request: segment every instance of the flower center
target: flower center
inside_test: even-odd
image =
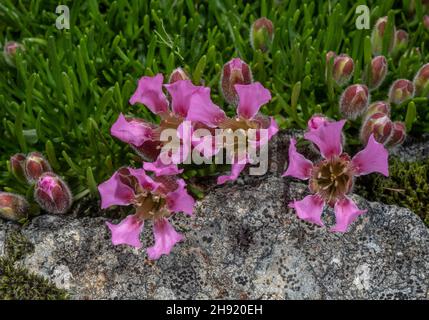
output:
[[[133,203],[136,209],[136,213],[141,219],[146,220],[150,219],[155,220],[164,217],[168,217],[170,213],[166,206],[166,200],[164,196],[157,194],[151,193],[144,191],[137,193],[134,199]]]
[[[310,189],[324,199],[328,204],[333,205],[337,199],[341,198],[351,190],[353,183],[353,172],[350,163],[350,158],[344,154],[339,157],[335,157],[331,159],[322,161],[315,165],[312,171],[312,175],[310,181]]]

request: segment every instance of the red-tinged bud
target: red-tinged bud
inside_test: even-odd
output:
[[[426,14],[423,18],[423,23],[425,27],[425,28],[429,30],[429,16],[427,15]]]
[[[388,64],[386,58],[383,56],[378,56],[374,58],[373,58],[371,62],[371,71],[369,83],[369,87],[372,91],[373,90],[377,88],[381,85],[385,78],[388,71]]]
[[[59,177],[55,174],[51,172],[46,172],[38,179],[35,187],[34,198],[41,208],[50,213],[57,214],[63,214],[67,212],[70,208],[73,200],[71,192],[69,188],[65,182]]]
[[[404,30],[400,29],[396,31],[395,36],[395,49],[397,50],[405,48],[408,44],[409,40],[409,36],[407,32]]]
[[[174,70],[173,71],[170,76],[169,81],[170,84],[180,80],[190,80],[190,78],[186,72],[180,67],[179,67]]]
[[[406,137],[406,127],[404,123],[397,121],[393,123],[393,127],[391,136],[386,145],[389,147],[392,147],[397,146],[403,143]]]
[[[10,158],[10,167],[11,171],[16,178],[22,181],[27,181],[25,173],[25,166],[26,156],[23,154],[19,153],[14,155]]]
[[[354,63],[352,58],[345,54],[340,54],[342,55],[337,56],[334,58],[333,69],[333,79],[335,80],[337,84],[341,86],[346,84],[350,79],[353,74],[354,68]]]
[[[394,82],[391,87],[389,91],[389,100],[391,103],[400,104],[405,101],[414,97],[415,90],[412,82],[406,79],[399,79]]]
[[[14,41],[9,41],[11,42],[7,42],[4,47],[3,53],[5,60],[9,65],[14,66],[15,66],[15,57],[18,50],[24,51],[25,50],[23,45]]]
[[[386,102],[382,101],[378,101],[371,104],[370,105],[367,110],[365,115],[368,117],[372,116],[374,114],[378,113],[382,113],[390,117],[390,105]]]
[[[38,180],[39,178],[43,173],[52,171],[52,169],[48,161],[43,157],[41,153],[37,152],[31,152],[27,157],[25,163],[25,172],[27,180],[31,183],[32,183]]]
[[[340,112],[347,118],[352,120],[357,118],[357,117],[365,112],[368,106],[369,102],[369,95],[368,88],[364,85],[358,84],[347,87],[341,96],[340,101]]]
[[[29,209],[29,205],[26,199],[20,195],[4,192],[0,192],[0,217],[9,220],[14,221],[18,221],[26,217]]]
[[[371,134],[373,134],[376,141],[380,143],[386,143],[389,139],[392,133],[393,127],[393,123],[387,115],[383,113],[376,113],[366,118],[367,119],[363,123],[361,129],[360,137],[363,144],[366,145]]]
[[[221,78],[221,90],[226,101],[231,104],[237,104],[238,100],[238,96],[236,91],[234,87],[235,84],[250,84],[252,81],[252,74],[249,66],[245,62],[238,58],[234,58],[228,62],[223,66],[223,70]]]
[[[420,96],[425,93],[426,90],[429,90],[429,63],[421,67],[419,71],[417,73],[415,77],[413,82],[415,87],[416,95]]]
[[[374,55],[378,55],[382,53],[382,48],[383,40],[388,21],[388,17],[386,15],[385,17],[379,18],[376,23],[373,29],[371,36],[372,51]],[[388,51],[391,52],[395,44],[395,38],[396,30],[394,26],[393,31],[393,35],[391,38]]]
[[[271,46],[274,36],[274,27],[273,22],[268,19],[264,17],[258,19],[252,24],[250,32],[250,40],[253,50],[260,50],[263,52],[267,52]]]

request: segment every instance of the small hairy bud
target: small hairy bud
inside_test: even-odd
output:
[[[224,64],[221,79],[221,90],[226,101],[231,104],[237,104],[238,100],[238,96],[236,91],[234,87],[235,84],[250,84],[252,81],[252,74],[249,66],[245,62],[238,58],[235,58]]]
[[[390,117],[390,105],[386,102],[382,101],[378,101],[373,103],[371,103],[366,112],[366,117],[369,117],[377,113],[382,113]]]
[[[29,205],[26,199],[19,195],[11,193],[5,192],[0,192],[0,217],[9,220],[14,221],[18,221],[21,219],[26,217],[29,209]]]
[[[21,181],[25,182],[27,181],[25,173],[25,163],[26,157],[23,153],[19,153],[14,155],[10,158],[10,167],[11,171],[15,177]]]
[[[341,96],[340,101],[340,112],[347,118],[352,120],[357,118],[357,117],[365,112],[368,106],[369,100],[369,95],[368,88],[364,85],[358,84],[347,87]]]
[[[169,81],[170,84],[180,80],[190,80],[190,78],[186,72],[180,67],[179,67],[174,70],[173,71],[170,76]]]
[[[409,99],[413,99],[415,91],[414,86],[412,82],[406,79],[399,79],[394,82],[391,87],[389,91],[389,101],[392,103],[399,104]]]
[[[400,29],[396,31],[395,36],[395,48],[396,50],[400,50],[404,48],[408,45],[409,40],[409,36],[407,32],[404,30]]]
[[[23,45],[19,43],[14,41],[9,41],[11,42],[7,42],[4,46],[3,54],[6,62],[11,66],[15,66],[15,60],[16,54],[18,50],[24,51],[24,47]]]
[[[415,91],[418,96],[420,96],[427,90],[429,90],[428,83],[429,85],[429,63],[424,65],[419,69],[419,70],[416,75],[413,82],[415,87]]]
[[[42,154],[38,152],[33,152],[29,154],[28,153],[25,163],[25,172],[27,179],[30,183],[32,183],[38,180],[39,178],[43,173],[52,171],[52,169],[48,161],[44,158]]]
[[[403,143],[406,137],[406,127],[404,123],[402,122],[397,121],[393,123],[393,127],[391,136],[389,140],[386,145],[389,147],[392,147],[397,146]]]
[[[374,55],[378,55],[382,53],[382,48],[383,40],[388,21],[388,17],[386,16],[378,19],[372,31],[371,37],[372,51]],[[396,30],[394,26],[393,34],[392,39],[391,37],[389,47],[389,51],[390,53],[395,44],[395,36]]]
[[[70,190],[66,183],[58,176],[51,172],[45,172],[37,181],[35,187],[34,198],[41,208],[50,213],[57,214],[63,214],[67,212],[70,208],[72,204],[72,195]]]
[[[333,69],[333,78],[336,82],[340,86],[344,85],[349,82],[350,79],[353,74],[354,70],[354,63],[352,58],[345,54],[340,54],[342,55],[337,56],[334,58]]]
[[[380,55],[372,59],[371,63],[370,76],[369,83],[368,84],[370,89],[374,90],[380,86],[384,80],[388,71],[388,65],[387,61],[385,57]]]
[[[263,52],[267,52],[271,46],[274,36],[274,26],[271,20],[264,17],[258,19],[252,24],[250,32],[250,41],[253,49],[255,50],[259,49]]]
[[[372,133],[374,136],[374,138],[377,142],[385,144],[389,139],[392,133],[393,127],[393,123],[387,115],[383,113],[376,113],[366,118],[362,125],[361,130],[360,137],[363,144],[366,145]]]

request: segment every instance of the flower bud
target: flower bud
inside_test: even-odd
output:
[[[172,71],[169,79],[169,83],[171,84],[179,80],[190,80],[190,78],[186,72],[180,67],[179,67]]]
[[[393,123],[393,126],[392,133],[388,142],[387,143],[387,147],[391,147],[399,145],[403,143],[406,137],[406,127],[404,123],[397,121]]]
[[[255,50],[259,49],[263,52],[267,52],[271,46],[274,36],[274,27],[273,22],[268,19],[264,17],[258,19],[252,24],[250,33],[250,37],[252,48]]]
[[[328,65],[331,59],[336,57],[337,56],[335,52],[331,51],[329,51],[328,53],[327,51],[326,58],[326,65]]]
[[[226,101],[231,104],[236,104],[238,101],[238,96],[236,91],[234,87],[235,84],[250,84],[252,81],[252,74],[249,66],[245,62],[238,58],[234,58],[228,62],[223,66],[223,70],[221,78],[221,90]]]
[[[19,153],[14,155],[10,158],[10,167],[11,171],[16,178],[22,181],[27,181],[25,173],[25,163],[26,157],[23,153]]]
[[[427,15],[426,14],[423,18],[423,23],[425,27],[425,28],[429,30],[429,16]]]
[[[319,114],[314,114],[308,121],[308,127],[310,130],[316,130],[322,125],[330,121],[327,117],[324,116]]]
[[[55,174],[51,172],[45,172],[37,181],[35,188],[34,197],[36,201],[40,206],[41,208],[50,213],[57,214],[63,214],[67,212],[70,208],[72,203],[72,196],[71,192],[69,188],[63,180]]]
[[[9,41],[11,42],[7,42],[4,47],[3,53],[5,60],[9,65],[14,66],[15,64],[15,57],[18,49],[19,50],[23,51],[24,50],[24,46],[21,44],[14,41]]]
[[[340,101],[340,111],[346,118],[351,119],[356,119],[357,117],[365,112],[368,106],[369,100],[369,95],[368,88],[364,85],[358,84],[347,87],[341,96]]]
[[[424,92],[429,83],[429,63],[421,67],[417,73],[415,77],[413,82],[415,87],[416,95],[421,96]]]
[[[347,83],[350,79],[353,74],[354,68],[354,63],[352,59],[352,58],[345,54],[340,54],[342,55],[337,56],[334,58],[333,69],[333,78],[336,82],[337,84],[341,86]]]
[[[369,88],[373,90],[377,88],[381,85],[385,78],[388,71],[388,65],[387,61],[385,57],[380,55],[372,59],[371,64],[371,68],[370,73],[371,71],[369,82]]]
[[[41,153],[37,152],[31,152],[27,157],[25,163],[25,172],[27,179],[30,183],[37,181],[37,180],[43,173],[52,171],[52,169],[48,161],[43,157]]]
[[[372,133],[376,141],[380,143],[386,143],[392,134],[393,124],[389,117],[383,113],[376,113],[366,118],[367,119],[363,123],[361,129],[360,137],[363,144],[366,145],[368,141]]]
[[[389,91],[389,101],[392,103],[399,104],[405,101],[414,97],[414,92],[415,92],[413,83],[410,81],[406,79],[399,79],[394,82],[391,87]]]
[[[372,116],[374,114],[378,113],[382,113],[390,117],[390,105],[386,102],[382,101],[378,101],[373,103],[368,107],[368,108],[365,115],[368,117]]]
[[[26,217],[29,209],[29,205],[26,199],[20,195],[4,192],[0,192],[0,217],[9,220],[14,221],[18,221],[21,219]]]
[[[408,45],[409,37],[408,33],[404,30],[400,29],[396,31],[395,36],[395,49],[398,50],[405,48]]]
[[[372,51],[374,55],[378,55],[382,53],[382,50],[383,40],[388,21],[388,17],[386,15],[385,17],[379,18],[376,23],[374,27],[371,35],[371,39]],[[391,38],[389,46],[389,51],[390,53],[393,48],[395,43],[395,38],[396,30],[394,26],[393,28],[393,35]]]

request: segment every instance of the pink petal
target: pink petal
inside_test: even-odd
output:
[[[152,178],[147,175],[144,169],[138,169],[128,168],[130,174],[136,178],[142,188],[148,191],[153,191],[157,190],[160,185],[159,183],[155,182]]]
[[[364,175],[369,174],[373,172],[378,172],[382,174],[387,177],[389,175],[388,168],[388,152],[384,146],[384,145],[380,143],[375,140],[372,133],[365,148],[356,154],[353,158],[352,163],[355,169],[356,175]]]
[[[99,185],[98,188],[101,198],[101,208],[104,209],[114,205],[120,205],[125,206],[131,204],[132,200],[133,200],[135,195],[133,190],[128,186],[121,182],[119,178],[119,175],[116,171],[113,176],[108,180]]]
[[[328,118],[325,117],[321,115],[314,115],[309,119],[308,123],[308,127],[310,131],[318,129],[319,127],[325,123],[329,122]]]
[[[300,179],[305,180],[309,179],[311,175],[311,171],[313,167],[313,163],[302,155],[296,151],[296,140],[293,138],[290,139],[289,154],[289,164],[287,169],[282,176],[289,176]]]
[[[353,201],[349,198],[345,197],[345,198],[337,201],[334,207],[335,214],[336,218],[336,225],[330,230],[336,232],[346,232],[349,225],[360,215],[367,212],[367,210],[360,210]]]
[[[332,157],[341,155],[342,151],[342,129],[346,121],[347,120],[342,120],[338,121],[328,122],[323,123],[316,129],[311,130],[303,135],[306,139],[314,143],[319,149],[322,156],[327,159]]]
[[[178,186],[176,190],[167,194],[167,204],[169,209],[173,212],[183,212],[189,215],[193,215],[193,209],[195,204],[195,200],[189,195],[186,189],[186,182],[182,179],[178,179],[177,182]]]
[[[112,244],[115,245],[126,244],[140,249],[142,245],[140,241],[140,235],[143,229],[144,225],[144,221],[139,219],[136,215],[129,215],[118,224],[113,224],[107,221],[106,224],[110,230],[112,235]]]
[[[226,116],[223,110],[213,103],[210,97],[210,88],[205,87],[201,87],[196,90],[192,96],[190,101],[190,105],[186,119],[190,121],[200,122],[204,124],[209,127],[213,128],[218,126],[218,124],[225,120]]]
[[[220,185],[225,183],[228,181],[235,181],[238,177],[247,164],[245,163],[233,163],[231,166],[231,174],[229,175],[223,175],[218,177],[217,180],[217,184]]]
[[[166,164],[165,165],[161,158],[162,157],[158,157],[155,162],[144,162],[143,166],[144,170],[154,172],[156,176],[173,175],[179,174],[183,172],[183,169],[179,169],[176,164],[170,163],[171,164]]]
[[[321,219],[322,212],[324,207],[324,200],[317,195],[310,195],[299,201],[294,201],[289,204],[289,207],[294,208],[299,218],[306,221],[314,223],[320,226],[324,225]]]
[[[172,102],[172,109],[174,113],[184,118],[187,115],[190,104],[190,101],[193,94],[200,87],[194,86],[190,80],[180,80],[170,84],[166,84],[164,85],[171,96]]]
[[[261,106],[265,104],[271,100],[271,96],[270,91],[263,87],[259,82],[255,82],[247,85],[237,84],[234,87],[239,97],[239,102],[237,110],[238,115],[246,119],[252,119],[258,112]]]
[[[153,128],[149,125],[144,123],[143,121],[127,120],[122,113],[121,113],[116,121],[111,128],[111,134],[122,141],[133,145],[137,147],[141,146],[145,142],[152,139]]]
[[[192,138],[192,144],[193,148],[200,152],[201,155],[206,158],[210,158],[217,154],[221,150],[220,146],[218,146],[216,142],[216,138],[213,135],[209,134],[211,135],[206,135],[198,137],[194,136]]]
[[[162,90],[163,78],[163,74],[158,74],[152,77],[147,76],[143,76],[138,82],[137,88],[135,92],[130,99],[129,103],[133,105],[137,103],[141,103],[148,107],[153,113],[157,114],[168,111],[168,101]]]
[[[167,219],[161,217],[161,219],[154,221],[153,230],[155,240],[155,244],[147,249],[147,252],[149,259],[154,260],[158,259],[164,254],[168,255],[176,243],[181,241],[185,238],[174,229]]]

